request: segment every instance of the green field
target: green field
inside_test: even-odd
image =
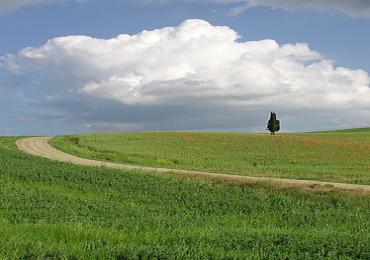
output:
[[[136,172],[78,166],[27,155],[17,150],[15,143],[16,138],[0,138],[0,259],[7,259],[138,259],[156,258],[183,259],[232,258],[249,259],[370,259],[370,197],[344,193],[311,193],[290,189],[280,189],[269,186],[228,185],[220,183],[188,180],[172,176],[159,176]]]
[[[280,177],[298,179],[303,179],[362,184],[370,184],[370,129],[355,129],[355,130],[294,134],[282,134],[275,136],[264,134],[225,133],[161,132],[137,133],[103,133],[83,135],[62,136],[52,139],[51,144],[66,152],[88,158],[130,164],[170,168],[207,171],[255,176]]]

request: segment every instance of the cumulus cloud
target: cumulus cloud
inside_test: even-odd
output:
[[[15,54],[9,54],[1,58],[3,66],[16,74],[31,76],[33,89],[46,94],[42,105],[63,110],[73,119],[86,125],[110,129],[109,125],[117,128],[133,130],[144,129],[259,129],[263,128],[266,115],[271,109],[281,111],[286,116],[286,120],[294,129],[294,122],[304,121],[302,116],[309,116],[314,124],[311,128],[323,127],[326,120],[331,119],[337,124],[345,122],[353,123],[354,114],[358,125],[366,122],[370,115],[370,78],[366,71],[333,66],[333,62],[310,48],[304,43],[279,45],[275,40],[247,41],[242,43],[236,31],[224,26],[214,26],[203,20],[188,20],[176,27],[168,27],[150,31],[144,31],[135,35],[119,35],[112,39],[100,39],[84,36],[73,36],[51,39],[41,47],[24,49]]]

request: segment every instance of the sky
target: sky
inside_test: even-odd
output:
[[[0,135],[51,135],[106,131],[265,131],[270,111],[277,112],[282,124],[282,131],[305,131],[365,127],[370,125],[370,0],[323,0],[319,1],[295,0],[113,0],[0,0]]]

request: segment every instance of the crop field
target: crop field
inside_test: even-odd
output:
[[[138,259],[155,258],[184,259],[228,258],[253,259],[317,259],[321,258],[344,259],[370,259],[370,196],[340,192],[319,193],[305,192],[292,189],[280,189],[264,185],[228,185],[221,183],[189,180],[173,176],[159,176],[136,172],[79,166],[49,160],[29,155],[17,150],[15,143],[16,138],[0,138],[0,259],[7,259]],[[141,143],[144,135],[138,135]]]
[[[102,133],[82,135],[62,136],[52,139],[51,144],[56,147],[68,153],[87,158],[122,163],[179,169],[196,170],[254,176],[277,177],[314,180],[360,184],[370,184],[370,129],[356,129],[350,130],[326,132],[291,134],[280,134],[276,136],[265,134],[221,133],[166,132],[132,133]]]

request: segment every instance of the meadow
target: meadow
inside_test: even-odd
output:
[[[214,182],[198,181],[163,175],[159,176],[139,172],[87,167],[52,161],[29,155],[17,150],[15,143],[16,138],[0,138],[0,259],[146,259],[150,258],[175,259],[205,259],[209,258],[252,259],[370,259],[370,197],[365,195],[335,192],[306,192],[293,189],[280,189],[264,185],[234,185]]]
[[[370,184],[370,129],[356,129],[352,130],[310,133],[280,134],[272,137],[268,134],[224,133],[165,132],[127,133],[101,133],[82,135],[60,136],[52,139],[51,144],[63,151],[82,157],[99,160],[129,164],[180,169],[195,170],[255,176],[316,180],[360,184]]]

